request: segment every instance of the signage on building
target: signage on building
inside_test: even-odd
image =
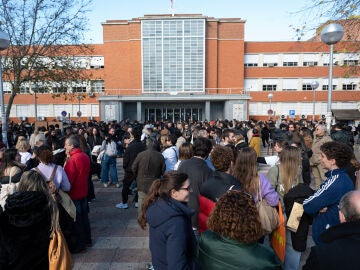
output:
[[[289,110],[289,116],[292,118],[296,117],[295,116],[295,110]]]

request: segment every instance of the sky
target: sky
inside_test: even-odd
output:
[[[290,25],[301,27],[307,18],[307,12],[301,12],[312,0],[207,0],[173,0],[174,14],[200,14],[211,17],[220,18],[240,18],[246,20],[245,29],[245,41],[289,41],[298,40],[295,32]],[[149,14],[171,14],[171,0],[92,0],[89,16],[89,25],[90,31],[87,32],[86,37],[87,41],[91,43],[102,43],[102,28],[101,23],[107,20],[129,20]],[[314,35],[314,31],[309,31],[302,39],[307,39]]]

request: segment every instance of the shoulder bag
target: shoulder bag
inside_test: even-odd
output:
[[[71,254],[69,250],[65,239],[61,231],[60,226],[58,226],[58,229],[54,232],[50,241],[48,252],[49,264],[49,270],[66,270],[73,269],[73,259]]]
[[[283,264],[284,263],[286,246],[286,235],[285,220],[282,209],[280,201],[279,200],[278,206],[279,214],[280,226],[275,230],[274,230],[270,236],[270,240],[271,246]]]
[[[7,184],[3,184],[1,185],[0,198],[0,204],[3,209],[4,211],[5,209],[4,207],[6,202],[7,197],[15,192],[16,188],[16,184],[12,182],[12,172],[14,167],[13,166],[10,170],[9,177],[9,183]]]
[[[265,199],[262,198],[260,179],[259,181],[258,200],[256,204],[259,215],[263,230],[264,230],[264,234],[269,234],[274,230],[280,225],[279,216],[279,215],[275,207],[270,206]]]

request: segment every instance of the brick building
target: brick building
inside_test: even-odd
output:
[[[173,121],[223,119],[267,119],[270,106],[275,117],[289,117],[289,110],[295,111],[295,118],[312,118],[314,103],[316,120],[326,112],[329,64],[329,47],[317,40],[290,42],[248,42],[244,41],[245,21],[238,18],[223,18],[219,19],[196,14],[178,14],[174,15],[148,15],[130,20],[109,20],[103,23],[103,44],[94,45],[94,54],[86,57],[83,68],[92,71],[93,75],[91,80],[65,90],[76,94],[74,98],[65,100],[62,96],[50,100],[54,93],[37,94],[37,115],[48,120],[61,119],[61,114],[64,110],[77,120],[76,114],[80,109],[82,121],[92,118],[107,121],[129,118],[133,120],[163,120],[168,119]],[[353,116],[359,112],[360,103],[359,39],[346,39],[335,45],[333,83],[333,110],[351,110]],[[10,115],[13,119],[25,117],[32,121],[35,114],[34,97],[30,86],[27,91],[17,96]],[[311,85],[315,79],[320,84],[315,93]],[[268,98],[269,93],[273,93],[273,99]]]

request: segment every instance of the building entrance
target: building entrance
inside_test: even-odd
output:
[[[156,107],[148,107],[150,108],[145,108],[145,120],[150,121],[164,121],[166,120],[174,122],[185,121],[202,121],[203,117],[203,109],[200,107]]]

